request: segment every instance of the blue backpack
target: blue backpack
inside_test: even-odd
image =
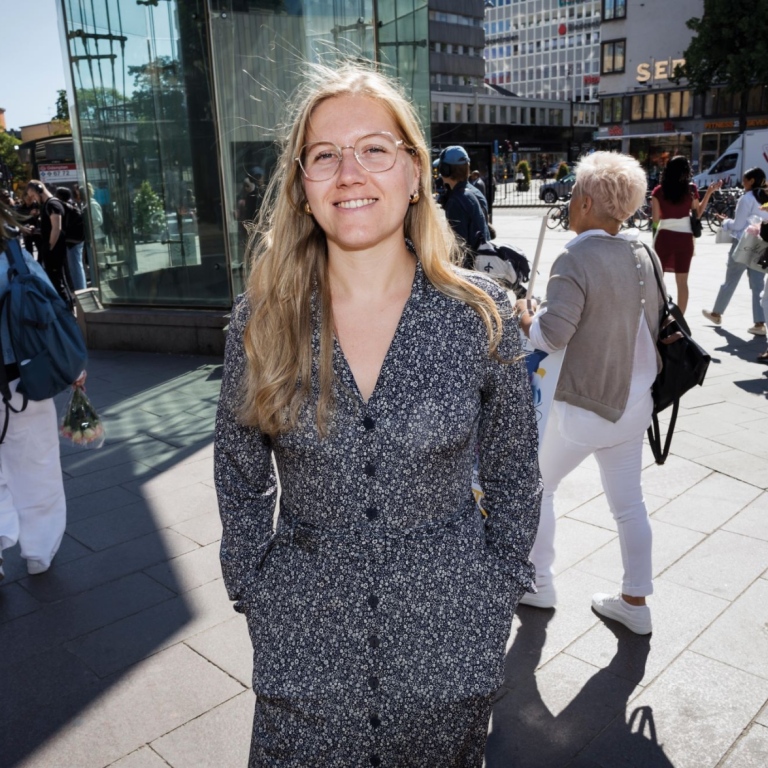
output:
[[[70,387],[85,368],[87,361],[87,352],[84,340],[74,316],[48,280],[32,272],[26,263],[17,239],[9,239],[5,251],[8,261],[8,290],[0,302],[0,320],[8,329],[20,379],[17,391],[24,396],[24,409],[27,399],[39,401],[51,398]],[[10,404],[11,394],[5,375],[1,374],[0,391],[5,404]]]

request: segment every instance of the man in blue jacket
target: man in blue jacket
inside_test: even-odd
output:
[[[487,201],[480,191],[468,182],[470,173],[470,162],[468,154],[463,147],[455,145],[445,148],[433,165],[437,168],[446,190],[440,202],[444,207],[447,219],[457,236],[466,246],[468,250],[465,255],[464,267],[472,269],[474,260],[474,253],[481,244],[491,239],[487,224]]]

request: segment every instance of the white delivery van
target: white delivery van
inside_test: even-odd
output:
[[[705,189],[711,183],[722,179],[725,186],[733,186],[740,185],[744,171],[754,167],[759,167],[768,174],[768,129],[745,132],[736,139],[720,157],[716,159],[711,168],[693,177],[693,183],[701,190]]]

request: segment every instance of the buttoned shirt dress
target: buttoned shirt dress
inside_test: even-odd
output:
[[[327,436],[320,438],[316,425],[317,369],[313,372],[312,395],[301,411],[297,427],[272,439],[239,422],[236,411],[245,366],[243,331],[250,314],[243,296],[234,305],[228,335],[215,441],[215,479],[223,528],[221,559],[226,586],[237,610],[246,613],[254,649],[253,685],[257,698],[251,765],[395,766],[480,765],[457,757],[462,737],[462,716],[451,722],[457,703],[489,699],[502,680],[505,648],[517,599],[534,580],[529,555],[538,523],[540,494],[535,416],[516,323],[506,294],[485,275],[460,271],[463,277],[491,294],[506,317],[499,355],[506,363],[489,357],[486,327],[473,308],[438,291],[426,278],[418,261],[412,288],[369,401],[362,399],[338,341],[333,350],[335,404]],[[485,514],[477,507],[470,485],[477,453]],[[319,321],[314,313],[313,350],[319,353]],[[488,712],[486,708],[479,752],[481,762]]]

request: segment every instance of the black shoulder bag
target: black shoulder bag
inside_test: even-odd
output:
[[[660,465],[664,464],[668,455],[679,409],[679,398],[696,385],[702,385],[711,359],[710,355],[692,339],[690,329],[678,307],[667,294],[650,249],[644,245],[651,259],[657,284],[663,298],[663,305],[657,346],[662,362],[662,368],[652,387],[653,409],[652,425],[648,429],[648,438],[656,463]],[[662,446],[662,442],[658,414],[670,406],[673,410],[666,437]],[[678,332],[682,334],[681,338],[671,343],[664,343],[664,339]]]
[[[703,229],[702,221],[692,209],[689,214],[691,228],[694,239],[701,237]],[[691,194],[694,199],[698,199],[694,192],[694,188],[692,186],[690,189]]]

